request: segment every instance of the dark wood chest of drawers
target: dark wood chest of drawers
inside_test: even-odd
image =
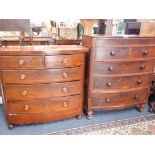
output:
[[[36,46],[16,48],[5,48],[1,49],[0,54],[0,66],[1,70],[2,90],[5,111],[9,127],[13,127],[13,125],[20,124],[26,124],[42,122],[50,121],[69,118],[76,116],[81,117],[83,110],[84,86],[85,55],[88,50],[87,48],[80,46],[58,46],[52,45],[54,46],[44,46],[36,47]]]
[[[93,118],[93,111],[98,110],[106,110],[121,109],[133,107],[138,107],[140,111],[144,111],[144,105],[147,103],[150,92],[150,87],[155,64],[155,38],[148,37],[108,37],[102,36],[96,35],[98,36],[83,36],[82,46],[89,47],[90,51],[87,63],[87,69],[89,73],[86,80],[87,87],[86,92],[86,102],[85,106],[88,114],[88,118]]]

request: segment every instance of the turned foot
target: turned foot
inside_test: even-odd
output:
[[[153,102],[149,110],[149,112],[154,112],[155,110],[155,102]]]
[[[142,112],[144,111],[145,105],[146,104],[142,104],[140,105],[139,106],[139,111]]]
[[[8,124],[8,129],[11,130],[16,126],[12,124],[10,124],[9,126]]]
[[[87,117],[88,119],[92,119],[93,117],[93,111],[88,111],[87,113]]]
[[[78,120],[82,119],[83,115],[81,114],[76,117]]]

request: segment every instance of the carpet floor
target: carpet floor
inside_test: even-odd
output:
[[[56,134],[54,133],[60,134],[61,131],[65,131],[69,129],[75,129],[83,127],[89,127],[95,125],[100,125],[103,127],[105,124],[119,121],[124,120],[128,120],[147,116],[151,115],[151,117],[154,115],[149,112],[148,111],[149,107],[148,104],[145,108],[144,112],[138,112],[136,108],[127,109],[123,110],[105,111],[96,112],[94,113],[94,117],[92,120],[88,120],[85,114],[81,120],[77,120],[76,118],[73,118],[65,120],[56,121],[47,123],[43,123],[37,124],[16,126],[13,130],[9,130],[7,126],[7,121],[6,123],[3,107],[2,103],[0,106],[0,135],[39,135],[52,134]],[[97,132],[92,132],[92,134],[97,134]],[[67,132],[63,134],[68,134]],[[84,130],[83,133],[85,134]]]

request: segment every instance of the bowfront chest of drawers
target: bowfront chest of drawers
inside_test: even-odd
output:
[[[17,124],[27,124],[43,122],[69,118],[76,116],[79,118],[81,117],[83,111],[84,83],[85,59],[85,55],[88,50],[87,48],[80,46],[58,46],[52,45],[54,46],[37,46],[13,48],[4,48],[0,50],[0,65],[1,71],[2,89],[2,93],[5,111],[8,124],[10,128]]]
[[[138,107],[140,111],[143,111],[146,103],[147,103],[150,92],[151,81],[154,70],[155,62],[155,38],[139,37],[115,37],[93,36],[83,36],[82,46],[89,47],[90,51],[88,59],[87,69],[89,73],[86,80],[87,87],[86,92],[86,102],[85,106],[88,114],[88,118],[93,118],[93,111],[98,110],[105,110],[122,109],[132,107]]]

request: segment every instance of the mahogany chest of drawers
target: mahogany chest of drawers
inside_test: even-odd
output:
[[[85,107],[89,118],[93,118],[93,111],[98,110],[106,110],[121,109],[133,107],[138,107],[140,111],[144,111],[144,105],[147,103],[150,92],[151,81],[154,70],[155,58],[155,38],[147,37],[109,37],[98,35],[94,36],[83,36],[82,45],[89,48],[90,50],[89,56],[87,62],[87,70],[89,73],[86,80],[86,102]]]
[[[70,118],[76,116],[80,118],[83,111],[84,85],[85,59],[85,55],[88,50],[87,48],[80,46],[71,46],[73,45],[59,46],[54,45],[50,46],[35,46],[14,48],[4,48],[0,50],[0,63],[2,86],[2,94],[6,116],[8,123],[10,128],[17,124],[26,124],[43,122],[56,120]]]

